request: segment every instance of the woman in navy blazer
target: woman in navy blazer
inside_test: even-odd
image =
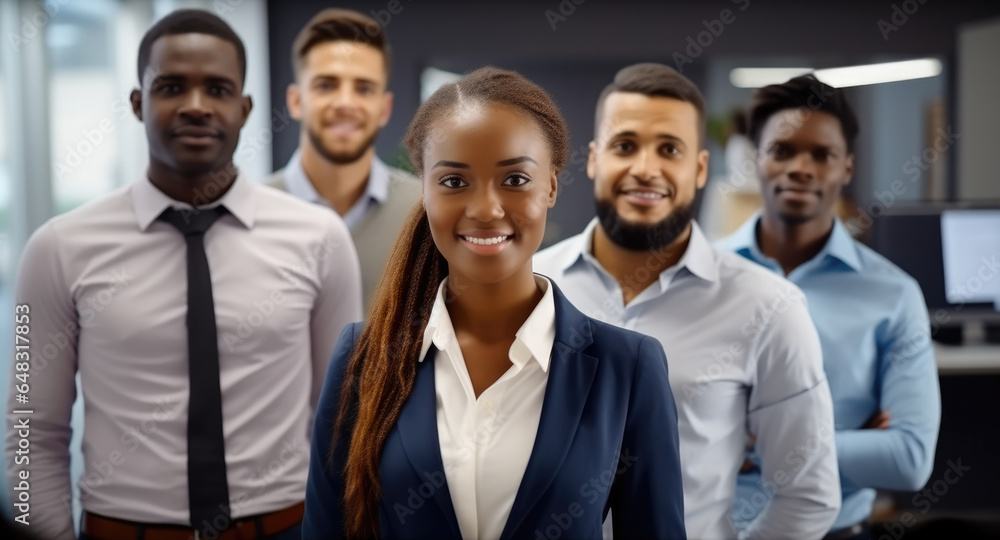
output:
[[[435,360],[449,357],[432,346],[421,350],[433,306],[446,306],[468,372],[459,369],[478,397],[511,368],[516,333],[541,304],[548,283],[555,318],[550,357],[542,378],[544,390],[536,433],[514,433],[533,442],[517,489],[505,494],[512,502],[499,538],[553,539],[602,538],[603,519],[612,508],[614,533],[619,538],[685,539],[676,411],[668,380],[665,354],[656,339],[589,319],[571,305],[554,284],[531,272],[531,257],[541,243],[547,210],[553,205],[568,146],[567,128],[548,94],[514,72],[484,67],[437,91],[417,111],[404,141],[424,189],[423,205],[414,210],[393,251],[366,323],[349,325],[340,336],[318,406],[312,442],[303,534],[305,540],[343,538],[455,539],[479,534],[460,527],[442,456],[437,415],[450,401],[436,390]],[[501,329],[505,339],[481,340],[474,329]]]

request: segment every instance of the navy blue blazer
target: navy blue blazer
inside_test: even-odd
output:
[[[676,408],[669,384],[665,353],[656,339],[583,316],[554,285],[556,331],[543,406],[534,445],[501,539],[601,539],[603,519],[611,508],[616,539],[685,539],[685,533]],[[462,538],[446,481],[438,440],[432,346],[425,361],[418,366],[414,388],[383,448],[379,471],[380,485],[379,522],[381,538],[445,540]],[[344,328],[332,358],[317,411],[312,439],[303,533],[303,540],[343,538],[343,471],[350,435],[340,437],[331,463],[328,458],[346,368],[362,326],[358,322]]]

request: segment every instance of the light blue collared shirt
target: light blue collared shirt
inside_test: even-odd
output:
[[[717,540],[737,537],[731,516],[738,472],[744,460],[747,429],[757,435],[764,471],[780,497],[760,503],[761,515],[740,537],[753,540],[818,539],[826,532],[839,511],[840,497],[834,447],[832,402],[823,370],[819,338],[809,317],[803,293],[791,283],[734,254],[714,249],[695,222],[686,251],[676,264],[664,270],[626,305],[621,286],[592,255],[592,242],[599,223],[595,217],[583,232],[534,255],[533,270],[549,277],[581,312],[596,319],[658,338],[668,357],[670,384],[677,406],[686,530],[690,538]],[[623,281],[647,282],[662,261],[660,251],[651,251],[645,263]]]
[[[842,508],[832,530],[847,527],[870,516],[876,489],[915,491],[923,487],[932,471],[940,418],[940,397],[937,371],[930,335],[930,322],[918,282],[882,256],[853,239],[840,221],[835,220],[832,235],[819,253],[786,276],[803,290],[821,340],[825,369],[833,397],[838,459],[843,497]],[[729,249],[783,276],[779,262],[761,253],[756,236],[759,213],[746,222],[736,233],[716,243],[719,248]],[[877,410],[887,411],[892,418],[887,430],[860,429]],[[741,475],[739,496],[750,498],[756,490],[754,475]]]
[[[377,157],[373,157],[365,192],[346,213],[341,216],[351,231],[356,228],[374,205],[384,203],[389,196],[390,182],[389,168]],[[319,194],[306,174],[301,162],[301,150],[296,150],[285,169],[285,182],[289,193],[303,200],[332,208],[329,202]]]

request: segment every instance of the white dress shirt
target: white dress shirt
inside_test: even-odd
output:
[[[432,343],[437,349],[434,368],[439,442],[446,479],[462,537],[466,539],[498,539],[504,528],[531,454],[540,418],[555,334],[555,313],[553,293],[546,278],[535,275],[535,281],[545,294],[518,331],[509,352],[511,367],[477,398],[445,302],[447,278],[441,283],[424,335],[420,361],[424,360]]]
[[[535,255],[534,270],[550,277],[576,307],[588,316],[658,338],[668,356],[670,383],[677,403],[686,529],[690,539],[736,538],[731,512],[738,471],[744,460],[747,430],[755,434],[762,459],[763,478],[770,480],[777,493],[746,535],[769,540],[821,538],[830,528],[841,502],[833,432],[832,401],[824,373],[818,335],[810,319],[802,292],[795,285],[733,254],[712,248],[695,222],[688,247],[679,263],[661,272],[657,279],[625,306],[619,284],[591,255],[596,219],[581,233]],[[647,265],[634,271],[638,279],[649,277],[649,267],[655,268],[657,254],[651,252]]]
[[[73,538],[70,494],[70,412],[76,396],[75,377],[79,373],[85,413],[82,449],[85,465],[78,495],[86,511],[132,521],[185,525],[189,523],[186,432],[189,396],[185,238],[172,225],[155,219],[166,207],[191,208],[169,198],[145,179],[47,222],[33,234],[25,249],[18,274],[17,302],[30,305],[31,372],[29,405],[9,403],[8,410],[32,408],[30,466],[14,465],[13,452],[17,445],[13,414],[8,413],[6,445],[8,477],[27,467],[31,472],[31,532],[43,537]],[[227,474],[233,518],[278,510],[303,500],[308,467],[310,420],[337,337],[345,324],[361,319],[360,270],[347,227],[334,213],[240,177],[217,203],[230,210],[206,232],[204,243],[211,274],[217,326]]]

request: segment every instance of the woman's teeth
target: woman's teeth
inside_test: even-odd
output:
[[[488,238],[466,237],[463,237],[465,240],[475,244],[482,245],[486,245],[497,244],[502,242],[506,240],[509,236],[500,236],[496,237]]]

